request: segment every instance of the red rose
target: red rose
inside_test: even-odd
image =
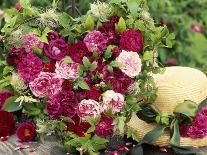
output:
[[[10,91],[4,91],[0,92],[0,110],[6,100],[13,95]]]
[[[51,61],[49,62],[45,64],[44,63],[43,72],[52,72],[53,73],[54,72],[56,67],[55,66],[55,62],[53,61]]]
[[[50,43],[51,40],[55,40],[61,38],[63,38],[56,32],[49,32],[47,38]]]
[[[101,137],[107,138],[105,137],[109,136],[112,132],[113,134],[113,126],[114,128],[113,123],[113,119],[111,117],[104,115],[102,115],[101,118],[100,122],[96,125],[95,129],[94,133],[95,131],[95,134]]]
[[[71,119],[75,122],[71,122],[67,123],[67,130],[73,132],[74,132],[80,137],[84,137],[85,135],[85,134],[91,126],[88,122],[80,122],[80,117],[77,115],[76,115]]]
[[[49,99],[46,104],[46,108],[48,112],[50,117],[54,119],[56,119],[61,116],[70,117],[70,118],[74,116],[77,113],[78,103],[77,99],[74,93],[75,92],[69,91],[62,91],[60,92],[49,98]]]
[[[120,44],[120,48],[123,50],[136,52],[140,53],[143,47],[144,42],[143,39],[142,33],[138,30],[132,29],[130,29],[126,31],[121,34]]]
[[[128,92],[128,88],[133,82],[133,81],[130,77],[125,74],[118,68],[114,68],[112,73],[108,71],[108,66],[105,66],[103,70],[103,76],[104,80],[106,83],[110,83],[111,84],[114,91],[119,93],[124,94]]]
[[[69,53],[68,53],[70,57],[71,57],[74,62],[78,63],[82,63],[82,60],[84,56],[88,55],[88,50],[84,42],[82,41],[78,41],[76,44],[72,45],[71,46],[69,50]]]
[[[59,39],[49,41],[49,44],[45,44],[44,49],[44,54],[48,57],[54,60],[60,60],[65,57],[68,52],[69,46],[69,45],[63,38],[59,38]]]
[[[17,137],[20,141],[25,142],[33,141],[36,137],[36,129],[34,125],[35,124],[29,123],[23,123],[19,125],[16,131],[16,133]]]
[[[14,131],[15,127],[15,123],[14,116],[10,113],[6,111],[2,110],[0,110],[0,137],[3,137],[12,135]]]
[[[24,48],[12,48],[7,56],[6,60],[7,62],[7,64],[16,66],[20,61],[21,63],[22,58],[27,54]]]

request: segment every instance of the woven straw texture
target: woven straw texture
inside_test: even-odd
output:
[[[165,73],[161,75],[154,75],[155,82],[157,87],[158,87],[158,91],[157,95],[158,95],[156,102],[154,103],[158,109],[162,112],[166,112],[172,114],[178,104],[183,102],[186,100],[190,100],[199,103],[206,99],[207,95],[207,79],[205,74],[198,70],[186,67],[167,67]],[[156,126],[156,124],[148,124],[137,117],[136,114],[133,114],[131,119],[128,124],[128,127],[136,133],[142,139],[148,132],[153,130]],[[197,139],[185,138],[181,137],[181,146],[188,146],[201,147],[207,145],[207,137],[202,139]],[[169,131],[165,131],[165,132],[160,138],[156,140],[151,142],[151,144],[159,146],[169,146],[169,138],[170,136]]]

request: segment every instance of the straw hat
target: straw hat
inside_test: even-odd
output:
[[[166,112],[172,115],[177,105],[185,101],[185,100],[189,100],[193,101],[198,104],[205,100],[207,96],[207,79],[205,74],[198,70],[192,68],[184,67],[167,67],[165,73],[156,75],[153,76],[158,89],[157,96],[158,96],[154,104],[162,112]],[[142,138],[150,131],[157,127],[157,124],[149,124],[141,120],[134,113],[131,119],[127,125],[132,130],[138,135],[138,137]],[[180,142],[180,146],[188,146],[201,147],[207,145],[207,138],[198,139],[194,139],[181,137]],[[169,131],[165,131],[165,132],[161,137],[156,140],[152,141],[151,144],[159,146],[169,146],[169,141],[170,135]]]

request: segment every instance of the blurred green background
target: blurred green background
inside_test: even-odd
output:
[[[147,0],[149,8],[151,15],[157,24],[158,26],[163,24],[167,25],[168,29],[176,35],[176,40],[175,40],[171,49],[162,48],[159,52],[159,60],[167,66],[172,65],[177,65],[188,66],[198,68],[203,71],[207,73],[207,0]],[[84,15],[90,7],[90,3],[96,0],[76,0],[76,6],[80,13]],[[8,8],[14,7],[17,0],[0,0],[0,9],[4,10]],[[52,3],[52,0],[31,0],[32,4],[36,6],[49,8]],[[60,10],[65,10],[62,8],[66,8],[71,5],[72,0],[60,0],[59,7],[60,5]],[[64,11],[71,12],[69,9]],[[0,19],[2,19],[1,15],[0,11]]]

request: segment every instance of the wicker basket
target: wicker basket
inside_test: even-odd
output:
[[[154,103],[161,112],[166,112],[172,114],[178,104],[183,102],[186,100],[190,100],[199,103],[206,99],[207,95],[207,79],[205,74],[198,70],[186,67],[167,67],[165,73],[161,75],[154,75],[155,82],[158,89],[157,95],[158,95],[156,102]],[[128,128],[132,129],[142,139],[148,132],[153,130],[157,125],[155,124],[149,124],[141,120],[134,113],[131,119],[128,124]],[[207,145],[207,138],[198,139],[194,139],[181,137],[180,142],[182,146],[188,146],[201,147]],[[165,132],[160,138],[156,140],[151,142],[151,144],[159,146],[169,146],[169,139],[170,135],[168,131]]]

